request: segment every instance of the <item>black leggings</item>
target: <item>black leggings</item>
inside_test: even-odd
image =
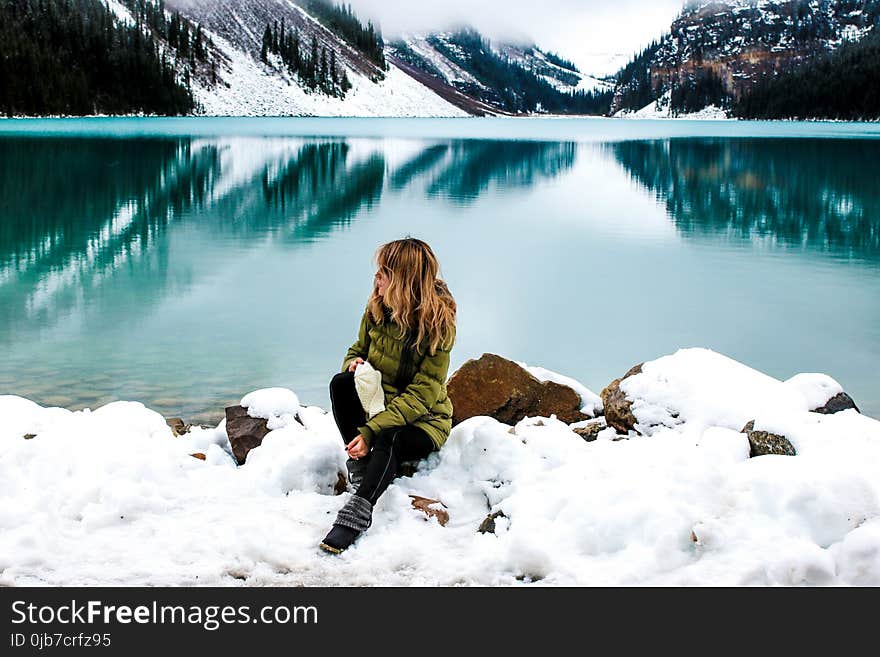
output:
[[[370,446],[370,452],[366,457],[366,469],[363,480],[355,494],[374,504],[392,481],[398,476],[400,462],[423,459],[436,449],[433,441],[423,430],[413,425],[403,425],[382,430],[374,436]],[[354,373],[347,372],[334,375],[330,385],[330,395],[334,418],[346,445],[359,435],[358,427],[366,425],[367,418],[356,392],[354,382]]]

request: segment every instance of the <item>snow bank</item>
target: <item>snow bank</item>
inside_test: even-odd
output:
[[[346,497],[332,494],[345,458],[332,416],[317,407],[301,406],[294,392],[271,388],[244,397],[254,411],[278,423],[240,468],[232,458],[223,424],[175,438],[162,417],[137,403],[116,402],[90,412],[45,408],[19,397],[0,398],[0,584],[281,585],[880,585],[880,423],[850,410],[826,416],[806,412],[816,399],[837,390],[837,383],[822,375],[800,375],[783,383],[709,350],[691,349],[652,361],[621,385],[638,400],[633,409],[639,419],[665,420],[647,435],[622,440],[609,428],[587,443],[559,420],[528,418],[511,427],[486,417],[472,418],[455,427],[445,447],[425,460],[414,477],[398,479],[377,503],[372,527],[349,551],[336,558],[316,548]],[[749,457],[748,439],[738,431],[749,418],[790,431],[799,455]],[[450,514],[445,528],[411,507],[409,494],[439,499]],[[493,533],[478,533],[479,524],[492,512],[499,512]]]
[[[249,417],[267,419],[267,426],[269,430],[281,429],[292,423],[300,409],[299,399],[296,394],[286,388],[269,388],[256,391],[244,396],[240,402],[241,406],[247,408]]]

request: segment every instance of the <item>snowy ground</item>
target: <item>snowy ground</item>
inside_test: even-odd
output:
[[[589,444],[556,419],[527,419],[511,427],[482,416],[457,425],[444,449],[429,458],[412,478],[399,479],[378,502],[372,527],[350,551],[336,558],[316,548],[345,497],[332,494],[344,457],[332,417],[317,407],[300,407],[294,392],[276,389],[254,393],[246,400],[252,412],[269,418],[273,430],[240,468],[231,457],[223,425],[174,438],[161,416],[134,402],[116,402],[90,412],[45,408],[15,396],[0,397],[0,584],[219,585],[734,585],[880,585],[880,423],[852,410],[825,416],[806,411],[840,388],[829,376],[809,374],[781,382],[708,350],[690,348],[645,364],[642,373],[622,382],[645,435],[621,440],[608,428]],[[750,457],[747,437],[738,431],[750,419],[760,427],[785,432],[799,455]],[[445,528],[411,508],[409,493],[442,500],[451,518]],[[489,512],[501,510],[494,535],[476,531]],[[561,376],[533,367],[544,379]],[[204,462],[189,455],[204,452]]]
[[[636,119],[673,119],[700,120],[725,120],[729,119],[726,111],[713,105],[708,106],[696,112],[674,116],[670,108],[670,92],[668,92],[659,99],[652,102],[639,110],[621,110],[615,114],[613,118]]]
[[[229,59],[230,67],[219,72],[222,83],[214,87],[194,86],[194,94],[205,116],[309,116],[408,117],[464,117],[468,114],[447,102],[429,89],[392,65],[384,80],[376,83],[361,75],[349,72],[353,87],[342,100],[319,93],[309,93],[295,82],[287,80],[275,70],[234,47],[219,35],[208,33],[216,45]]]

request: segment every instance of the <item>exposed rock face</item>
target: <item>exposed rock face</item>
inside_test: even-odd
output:
[[[741,433],[746,433],[750,444],[750,457],[773,454],[778,455],[796,455],[796,450],[786,437],[767,432],[759,431],[754,431],[754,419],[746,424]]]
[[[205,454],[200,452],[196,452],[189,455],[199,460],[205,461],[206,460],[206,456]]]
[[[569,387],[550,381],[541,381],[514,362],[493,354],[488,353],[475,360],[469,360],[451,376],[447,384],[447,389],[454,407],[453,426],[474,416],[490,416],[503,423],[514,424],[523,418],[539,416],[548,417],[553,414],[562,422],[571,423],[589,419],[587,415],[580,412],[581,402],[580,395]]]
[[[830,399],[822,406],[811,411],[823,414],[831,414],[850,409],[860,412],[858,408],[850,396],[845,391],[837,394]]]
[[[449,519],[449,515],[443,504],[438,500],[412,495],[408,495],[412,499],[411,503],[412,507],[424,513],[428,517],[435,517],[441,526],[445,526]],[[434,508],[436,505],[444,507],[445,508]]]
[[[636,419],[631,412],[632,401],[626,398],[625,394],[620,389],[620,384],[624,379],[641,373],[643,363],[633,367],[622,377],[613,381],[603,389],[600,395],[604,406],[604,412],[607,425],[612,427],[620,433],[626,433],[630,430],[635,430]]]
[[[607,426],[600,420],[590,423],[583,427],[572,428],[575,433],[579,435],[587,442],[591,442],[596,440],[598,435]]]
[[[612,113],[624,108],[637,109],[632,103],[636,101],[643,107],[649,99],[659,98],[675,89],[682,90],[700,81],[714,80],[725,97],[739,99],[761,81],[832,51],[847,41],[858,40],[871,32],[880,12],[880,7],[863,4],[857,8],[842,0],[829,0],[819,6],[807,6],[813,3],[778,0],[756,3],[752,0],[726,0],[722,2],[702,2],[688,3],[663,37],[629,65],[619,79],[611,109]]]
[[[249,417],[247,413],[247,409],[241,406],[226,407],[226,431],[234,455],[239,465],[244,464],[248,453],[251,449],[260,445],[263,439],[269,432],[266,419]]]
[[[506,518],[507,516],[501,510],[488,514],[481,524],[478,529],[478,533],[490,533],[494,534],[496,529],[496,519],[500,517]]]

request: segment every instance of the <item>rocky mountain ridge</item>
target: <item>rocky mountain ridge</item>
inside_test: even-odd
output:
[[[880,24],[880,0],[714,0],[710,2],[689,2],[670,26],[669,32],[635,58],[631,64],[620,72],[611,107],[611,113],[639,110],[652,100],[675,111],[695,111],[709,104],[725,106],[740,100],[762,81],[786,72],[875,32]]]

